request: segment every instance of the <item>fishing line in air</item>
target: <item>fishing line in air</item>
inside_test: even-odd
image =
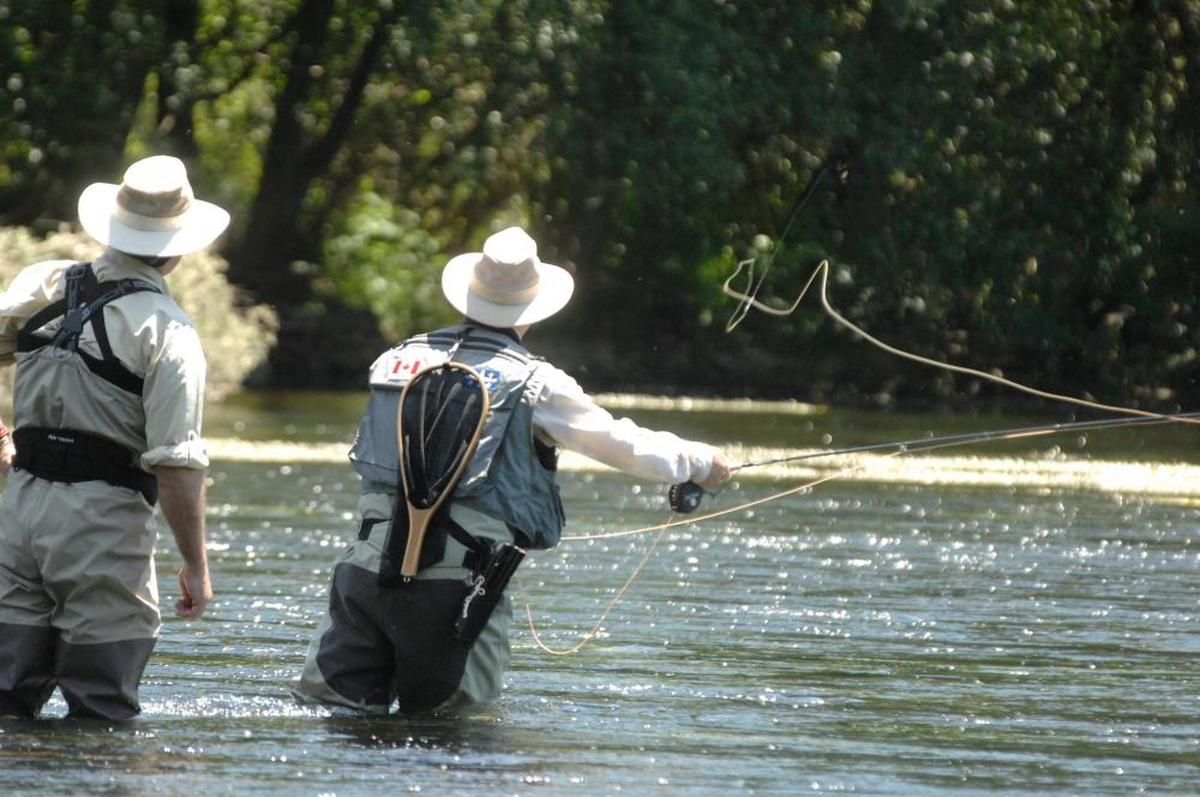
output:
[[[739,301],[745,309],[742,316],[752,308],[777,316],[785,316],[795,311],[819,275],[819,299],[823,310],[835,322],[853,332],[869,343],[892,355],[921,364],[983,379],[1041,398],[1114,413],[1167,420],[1183,423],[1200,423],[1200,419],[1187,414],[1179,415],[1166,415],[1119,405],[1112,405],[1043,390],[1023,384],[999,375],[972,368],[939,361],[898,348],[872,335],[840,314],[828,300],[829,260],[822,260],[816,267],[795,301],[787,309],[773,308],[757,300],[757,291],[747,294],[732,288],[731,283],[741,270],[742,263],[723,285],[723,292]]]
[[[747,286],[755,297],[762,288],[771,267],[775,253],[787,237],[802,211],[814,194],[820,183],[830,169],[828,163],[823,165],[811,182],[805,193],[790,215],[776,244],[764,257],[763,268],[756,282],[754,278],[754,265],[758,258],[749,258],[738,263],[737,268],[726,283],[726,286],[743,268],[747,268]],[[726,325],[726,332],[731,332],[747,315],[752,305],[747,303],[737,306]],[[753,305],[772,313],[776,311],[761,305]]]
[[[621,588],[607,606],[591,630],[587,632],[575,646],[561,650],[552,649],[543,643],[535,627],[530,606],[525,604],[530,630],[536,645],[545,652],[554,655],[568,655],[578,651],[597,634],[609,614],[640,573],[668,529],[678,525],[686,525],[750,507],[752,503],[727,510],[681,521],[675,521],[675,514],[665,523],[651,527],[601,536],[564,536],[562,541],[594,539],[619,536],[629,536],[657,531],[658,535]],[[733,276],[725,283],[726,287],[743,268],[747,268],[747,287],[754,296],[762,289],[770,269],[775,252],[778,248],[778,244],[765,255],[762,271],[756,282],[754,274],[754,264],[758,258],[751,258],[740,262]],[[782,242],[787,236],[829,169],[827,162],[818,172],[790,215],[778,240]],[[748,313],[752,306],[758,306],[770,312],[776,312],[754,302],[736,308],[726,327],[727,332],[732,331]],[[807,489],[810,485],[805,485],[793,491]]]
[[[762,272],[754,279],[755,257],[741,261],[723,285],[723,292],[739,302],[726,325],[729,333],[754,309],[779,317],[794,313],[819,276],[819,298],[822,309],[832,320],[874,346],[894,356],[924,365],[978,378],[1044,399],[1135,417],[1059,424],[947,436],[814,453],[741,464],[731,469],[735,471],[764,465],[893,448],[884,457],[897,457],[905,454],[989,441],[1007,440],[1087,429],[1099,429],[1117,426],[1174,422],[1193,424],[1200,423],[1200,413],[1163,414],[1089,400],[1039,389],[993,373],[940,361],[898,348],[872,335],[846,318],[833,307],[828,298],[829,261],[823,259],[811,274],[794,302],[783,308],[772,307],[758,300],[777,247],[765,257]],[[573,647],[556,650],[546,645],[537,632],[530,605],[526,604],[527,620],[536,645],[545,652],[554,655],[568,655],[579,651],[598,634],[608,616],[642,571],[668,529],[702,522],[745,510],[808,490],[821,484],[868,467],[870,463],[860,463],[797,486],[728,508],[676,521],[674,514],[666,523],[618,532],[563,536],[563,542],[608,539],[657,532],[655,539],[624,583],[607,605],[593,627]],[[780,241],[787,235],[824,174],[824,169],[814,180],[788,221]],[[732,283],[744,269],[747,273],[747,292],[733,289]]]
[[[898,442],[890,442],[824,450],[743,463],[732,467],[732,472],[765,466],[833,456],[872,452],[897,448],[907,453],[916,453],[950,442],[966,444],[1009,440],[1074,431],[1088,431],[1130,426],[1149,426],[1191,419],[1200,419],[1200,411],[1151,417],[1125,417],[1060,423],[931,437],[919,438]]]

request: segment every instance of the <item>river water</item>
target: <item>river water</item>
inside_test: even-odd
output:
[[[38,722],[0,721],[0,795],[387,795],[400,793],[546,795],[1042,794],[1188,794],[1200,789],[1200,431],[1178,427],[1088,433],[938,452],[941,458],[877,457],[869,463],[814,459],[810,471],[750,471],[704,505],[727,514],[668,529],[597,635],[572,655],[550,654],[577,646],[655,541],[657,531],[606,537],[667,521],[663,489],[567,459],[561,481],[574,537],[555,550],[530,555],[511,586],[517,616],[512,667],[498,703],[454,716],[375,720],[337,717],[293,704],[287,692],[322,609],[331,565],[352,534],[356,480],[342,458],[362,397],[250,396],[211,408],[210,554],[219,599],[200,622],[169,618],[141,689],[145,714],[127,727],[66,721],[57,695]],[[829,448],[1042,422],[1036,419],[816,413],[790,405],[637,409],[627,413],[654,425],[730,445],[735,462],[759,453]],[[176,554],[165,535],[158,560],[164,603],[173,602]],[[853,469],[819,485],[744,510],[736,507],[841,468]]]

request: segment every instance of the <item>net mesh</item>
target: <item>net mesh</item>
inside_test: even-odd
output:
[[[427,509],[435,504],[446,490],[454,488],[452,483],[473,451],[473,442],[486,410],[486,389],[476,372],[448,363],[419,373],[408,386],[400,411],[401,453],[401,469],[405,492],[410,503],[418,509]]]

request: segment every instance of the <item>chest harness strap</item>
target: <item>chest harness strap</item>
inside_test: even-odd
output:
[[[33,315],[18,333],[18,352],[32,352],[49,345],[78,354],[92,372],[114,385],[138,396],[143,393],[143,379],[124,366],[113,353],[104,321],[103,307],[108,303],[131,293],[144,292],[162,293],[158,287],[148,282],[130,278],[99,283],[90,264],[80,263],[70,267],[65,275],[66,286],[64,298],[52,303]],[[79,341],[83,328],[86,323],[91,324],[102,357],[96,357],[79,348]],[[60,317],[64,320],[53,338],[36,334],[47,323]]]
[[[158,287],[146,281],[132,279],[98,282],[90,264],[74,264],[65,274],[65,296],[34,314],[18,333],[18,352],[34,352],[48,345],[77,354],[93,373],[127,392],[141,396],[145,382],[120,362],[113,353],[105,326],[103,309],[108,303],[128,294],[147,291],[162,293]],[[71,483],[96,480],[136,490],[152,505],[157,499],[156,477],[137,466],[137,452],[97,434],[73,429],[21,426],[12,433],[16,450],[13,466],[45,480]],[[92,327],[102,357],[95,357],[78,347],[84,325],[89,323]],[[64,319],[53,338],[35,333],[49,322],[59,317]]]

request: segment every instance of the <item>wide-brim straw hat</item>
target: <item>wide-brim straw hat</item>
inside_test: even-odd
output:
[[[574,279],[568,271],[556,265],[539,261],[536,242],[520,227],[509,227],[486,238],[481,251],[459,255],[451,259],[444,268],[442,278],[443,293],[452,306],[467,317],[486,325],[505,328],[529,324],[545,319],[562,309],[570,300],[574,287]]]
[[[215,204],[195,199],[182,160],[169,156],[152,156],[133,163],[126,171],[121,184],[95,183],[83,190],[78,203],[78,216],[83,229],[97,241],[128,254],[167,257],[189,254],[207,247],[227,228],[230,218],[226,211]]]

